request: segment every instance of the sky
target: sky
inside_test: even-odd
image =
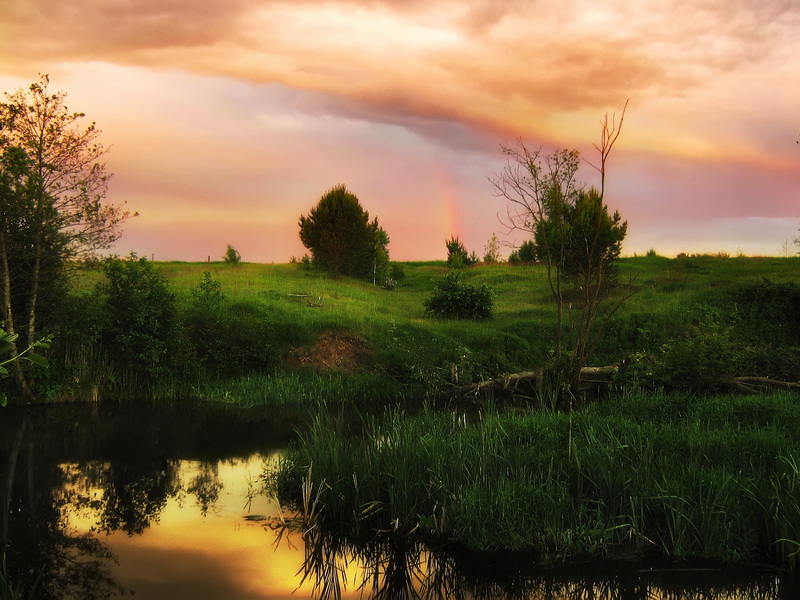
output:
[[[229,243],[249,262],[286,262],[307,252],[298,239],[298,222],[330,188],[343,183],[389,234],[391,258],[402,261],[446,258],[445,240],[454,235],[481,256],[494,233],[504,245],[503,255],[526,238],[503,225],[507,204],[495,195],[490,181],[506,164],[500,147],[521,141],[532,150],[578,149],[587,161],[596,162],[601,119],[618,117],[628,101],[622,132],[608,161],[605,201],[630,223],[622,254],[698,252],[780,256],[800,226],[800,4],[797,0],[81,0],[1,0],[0,5],[0,91],[13,92],[49,74],[51,90],[67,92],[67,105],[101,128],[112,178],[106,200],[137,212],[112,250],[121,255],[131,251],[159,260],[219,260]],[[578,176],[589,185],[599,185],[598,173],[586,164]]]

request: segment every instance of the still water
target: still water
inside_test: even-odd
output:
[[[135,594],[135,599],[219,599],[242,600],[298,598],[525,598],[533,600],[722,599],[762,600],[799,597],[793,578],[769,571],[652,569],[640,566],[576,565],[557,571],[536,569],[526,557],[464,555],[447,548],[424,548],[408,540],[381,540],[355,545],[314,532],[304,537],[297,533],[283,535],[275,523],[281,509],[261,491],[261,474],[276,460],[304,419],[271,409],[237,410],[223,406],[176,406],[155,410],[149,406],[105,404],[43,407],[27,411],[11,408],[0,411],[0,472],[2,476],[2,542],[6,556],[7,583],[42,598],[109,599]]]

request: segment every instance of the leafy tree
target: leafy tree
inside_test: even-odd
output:
[[[131,215],[120,207],[104,203],[109,177],[101,160],[107,149],[98,142],[100,132],[93,123],[82,127],[83,114],[69,112],[64,92],[48,92],[49,79],[45,74],[40,81],[6,96],[6,102],[0,105],[0,254],[0,274],[2,278],[2,317],[9,334],[19,334],[28,346],[36,342],[40,330],[48,328],[47,318],[53,315],[64,293],[65,265],[68,260],[107,247],[119,237],[121,223]],[[19,389],[27,396],[32,395],[28,379],[19,362],[14,361],[14,373]],[[17,342],[12,342],[11,357],[18,355]]]
[[[226,251],[222,258],[223,258],[224,262],[235,265],[239,264],[241,261],[241,255],[231,244],[227,244]]]
[[[532,240],[526,240],[509,255],[509,263],[514,264],[532,264],[536,262],[537,256],[536,246]]]
[[[357,197],[346,189],[346,185],[338,185],[325,193],[307,216],[301,216],[299,222],[301,242],[311,251],[311,263],[316,267],[329,272],[336,278],[342,275],[375,280],[382,279],[389,262],[388,244],[389,238],[386,232],[379,226],[377,218],[370,221],[368,212],[363,209]]]
[[[502,173],[492,181],[496,195],[509,202],[506,223],[510,229],[523,231],[532,236],[537,260],[544,266],[548,282],[556,307],[556,328],[554,334],[554,356],[556,368],[574,390],[578,382],[581,368],[590,360],[610,319],[628,296],[623,296],[604,310],[601,319],[601,309],[614,288],[616,281],[615,261],[628,228],[617,212],[610,216],[604,201],[606,163],[611,150],[620,133],[625,111],[618,124],[615,119],[609,124],[608,115],[602,123],[601,144],[595,146],[600,154],[600,164],[594,167],[600,172],[601,188],[585,190],[577,175],[581,161],[578,150],[560,150],[548,155],[539,150],[530,151],[520,139],[515,147],[502,146],[507,162]]]
[[[472,266],[478,262],[478,257],[474,252],[470,255],[461,241],[455,236],[451,236],[451,238],[445,242],[448,253],[447,263],[451,269],[455,269]]]

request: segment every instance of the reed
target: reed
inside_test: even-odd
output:
[[[662,396],[639,394],[636,398],[624,397],[578,413],[483,413],[478,419],[426,410],[412,416],[393,410],[382,419],[366,418],[362,435],[350,435],[320,418],[287,453],[269,482],[286,504],[301,509],[299,491],[311,465],[318,489],[323,479],[330,488],[321,495],[322,510],[315,516],[321,527],[344,528],[351,534],[379,531],[457,541],[469,548],[486,551],[529,550],[550,561],[588,556],[655,555],[677,559],[709,559],[730,562],[769,562],[796,569],[800,535],[800,476],[793,434],[800,410],[786,395],[736,401],[738,410],[721,411],[725,398],[701,400],[686,396],[682,410],[650,421]],[[742,423],[739,411],[763,411],[763,423]],[[698,421],[692,416],[714,409],[721,415],[716,421]]]

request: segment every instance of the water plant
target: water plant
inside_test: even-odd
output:
[[[798,565],[800,482],[795,446],[798,409],[787,395],[776,395],[763,407],[760,400],[735,399],[739,407],[724,414],[727,398],[703,399],[685,395],[676,412],[658,411],[661,396],[636,393],[574,414],[546,413],[503,414],[490,411],[472,417],[426,410],[414,416],[393,410],[382,419],[365,419],[362,436],[347,435],[338,424],[320,416],[267,477],[267,483],[286,504],[301,510],[299,491],[311,480],[320,493],[315,519],[317,525],[358,538],[380,532],[453,542],[481,551],[526,550],[549,562],[584,557],[642,555],[679,560],[707,559],[728,562],[770,562],[795,570]],[[744,422],[740,411],[764,411],[759,422]],[[698,419],[715,412],[715,420]]]

